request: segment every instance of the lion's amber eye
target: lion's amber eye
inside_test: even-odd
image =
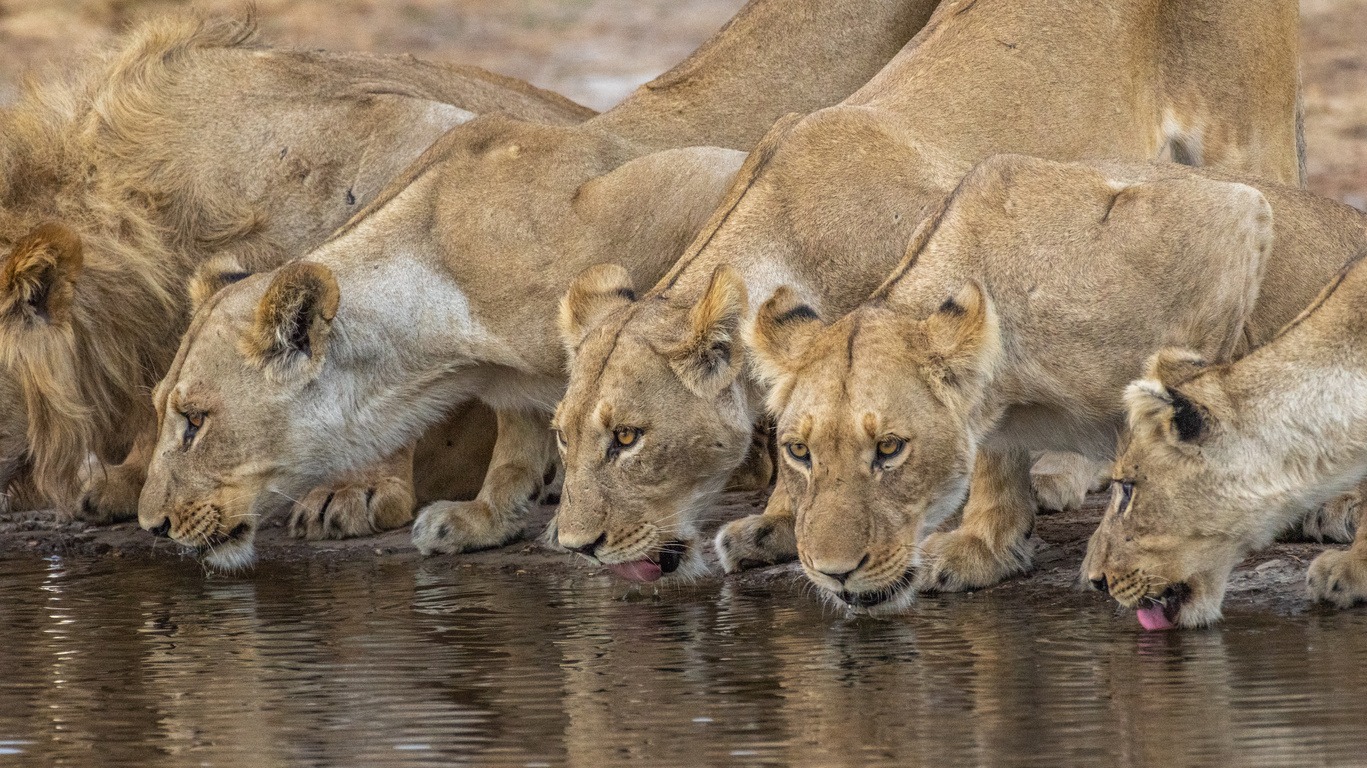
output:
[[[186,425],[183,437],[183,445],[188,448],[192,443],[199,430],[203,425],[205,420],[205,414],[200,411],[189,411],[182,414],[186,421]]]
[[[614,438],[617,446],[623,448],[631,446],[636,442],[640,435],[640,429],[625,427],[620,427],[614,430]]]
[[[901,452],[905,445],[905,441],[900,438],[890,436],[884,438],[878,442],[876,448],[878,455],[882,458],[889,458],[895,456]]]
[[[787,452],[795,460],[801,463],[805,463],[809,461],[810,457],[810,452],[809,448],[806,444],[799,442],[791,442],[786,445]]]

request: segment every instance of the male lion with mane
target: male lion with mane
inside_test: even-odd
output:
[[[475,68],[430,64],[407,57],[274,50],[258,42],[254,21],[173,16],[142,24],[112,50],[67,76],[29,82],[21,102],[0,112],[0,488],[26,496],[25,505],[54,505],[100,523],[135,515],[155,419],[148,392],[168,366],[189,319],[191,273],[205,267],[217,277],[273,267],[321,242],[446,130],[482,112],[495,110],[554,123],[576,123],[594,113],[561,97]],[[379,472],[371,487],[327,489],[338,507],[359,508],[358,528],[368,530],[377,510],[401,523],[412,513],[411,467]],[[487,454],[491,419],[459,413],[450,428],[484,430],[462,444],[460,460],[473,464],[451,481],[453,492],[470,493],[471,471],[480,472]],[[92,453],[99,460],[84,498],[80,475]]]
[[[1210,365],[1198,350],[1163,349],[1150,360],[1147,374],[1127,389],[1129,437],[1115,463],[1112,501],[1089,545],[1082,571],[1087,582],[1135,611],[1144,628],[1198,627],[1218,621],[1230,572],[1247,555],[1270,544],[1276,536],[1309,511],[1360,483],[1367,474],[1367,261],[1365,252],[1348,265],[1307,310],[1265,345],[1233,363]],[[1312,562],[1307,575],[1309,597],[1344,608],[1367,599],[1367,504],[1359,505],[1354,545],[1346,551],[1327,551]]]
[[[1166,345],[1185,344],[1211,360],[1227,360],[1293,318],[1350,256],[1367,243],[1366,217],[1343,205],[1292,188],[1174,165],[1064,164],[1019,156],[997,156],[977,165],[915,236],[901,265],[858,309],[828,325],[790,289],[781,288],[760,310],[751,336],[757,367],[771,387],[770,408],[777,416],[782,465],[780,487],[793,512],[787,531],[771,538],[793,540],[805,574],[829,596],[857,610],[892,612],[910,604],[916,588],[954,591],[984,587],[1029,568],[1037,542],[1028,472],[1031,450],[1072,451],[1100,460],[1113,458],[1124,415],[1123,391],[1147,357]],[[935,530],[962,506],[962,522],[952,530]]]
[[[681,554],[701,551],[701,518],[748,452],[751,425],[760,415],[767,386],[755,373],[743,336],[758,302],[787,284],[816,312],[834,318],[856,307],[896,265],[914,229],[977,160],[1005,150],[1064,160],[1104,157],[1143,161],[1168,157],[1294,183],[1300,179],[1297,135],[1297,6],[1294,0],[1093,3],[1087,0],[956,0],[942,4],[924,29],[877,76],[840,105],[778,124],[751,154],[723,203],[677,265],[644,296],[626,271],[601,266],[585,273],[562,300],[562,331],[572,359],[569,387],[553,422],[561,439],[566,478],[558,520],[560,545],[613,566],[626,578],[653,579],[669,572]],[[727,571],[792,557],[789,501],[781,491],[772,495],[766,515],[729,523],[715,541]]]

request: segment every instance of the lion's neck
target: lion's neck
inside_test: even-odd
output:
[[[1367,345],[1350,329],[1356,322],[1352,298],[1332,296],[1327,305],[1318,308],[1281,336],[1231,366],[1205,374],[1217,378],[1205,387],[1219,389],[1229,407],[1216,409],[1216,418],[1231,419],[1245,442],[1244,492],[1250,494],[1250,509],[1264,509],[1289,525],[1302,513],[1349,489],[1367,474]],[[1204,387],[1195,386],[1198,399]]]

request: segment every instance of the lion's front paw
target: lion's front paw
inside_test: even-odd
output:
[[[510,543],[522,534],[522,523],[516,516],[498,513],[482,500],[457,502],[442,501],[428,505],[419,514],[413,528],[412,541],[421,554],[428,556],[438,553],[453,554],[497,547]]]
[[[144,480],[143,473],[124,469],[121,465],[104,470],[96,469],[87,480],[79,506],[78,518],[86,522],[102,525],[136,519],[139,498]]]
[[[1359,602],[1367,601],[1367,562],[1361,549],[1326,551],[1312,562],[1307,575],[1308,592],[1311,599],[1332,604],[1341,608],[1347,608]]]
[[[412,519],[415,502],[411,485],[396,477],[384,477],[373,486],[349,485],[316,488],[292,509],[288,527],[290,535],[311,540],[340,539],[365,536],[400,527]]]
[[[994,550],[985,540],[962,529],[936,533],[928,537],[922,545],[924,566],[918,571],[917,588],[922,591],[956,592],[983,588],[1028,571],[1032,564],[1037,540],[1032,537],[1018,537],[999,551]]]
[[[761,514],[748,516],[731,522],[721,528],[715,538],[714,545],[725,572],[729,573],[793,561],[798,557],[792,518],[778,518]]]
[[[1327,543],[1350,543],[1354,540],[1363,500],[1356,490],[1342,495],[1307,513],[1302,523],[1302,535],[1306,540]]]

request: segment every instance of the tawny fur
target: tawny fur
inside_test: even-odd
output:
[[[1180,626],[1202,626],[1218,620],[1229,575],[1242,558],[1263,547],[1318,506],[1357,485],[1356,540],[1348,551],[1327,551],[1311,564],[1307,577],[1309,597],[1344,608],[1367,599],[1367,525],[1360,499],[1367,468],[1367,352],[1362,308],[1367,300],[1367,268],[1361,255],[1326,287],[1315,302],[1271,341],[1235,362],[1210,365],[1197,350],[1169,349],[1154,355],[1145,376],[1127,389],[1129,437],[1114,465],[1115,478],[1133,485],[1127,504],[1116,497],[1091,541],[1083,571],[1088,581],[1109,587],[1129,573],[1140,587],[1109,591],[1126,606],[1161,597],[1169,585],[1185,585],[1184,598],[1173,618]]]
[[[902,573],[914,571],[920,588],[953,591],[984,587],[1028,569],[1038,540],[1033,536],[1035,509],[1027,474],[1033,450],[1071,451],[1099,460],[1112,458],[1124,423],[1123,391],[1148,356],[1172,342],[1191,346],[1208,360],[1226,360],[1268,337],[1313,299],[1318,289],[1367,239],[1361,213],[1296,189],[1186,167],[1064,164],[1019,156],[997,156],[977,166],[928,222],[891,278],[854,311],[826,325],[815,318],[779,327],[762,316],[782,309],[766,303],[753,342],[757,366],[772,383],[780,443],[800,441],[810,464],[787,461],[779,474],[795,518],[796,546],[809,576],[827,591],[841,591],[829,574],[853,571],[842,587],[856,594],[881,590]],[[962,522],[954,530],[936,531],[962,504]],[[883,439],[898,447],[884,460],[875,451]],[[782,338],[789,332],[807,337],[800,348]],[[879,609],[901,608],[905,602],[890,601]]]
[[[426,64],[412,58],[274,50],[259,42],[253,21],[174,16],[149,22],[132,31],[118,47],[61,75],[29,82],[19,103],[0,112],[0,253],[5,262],[0,297],[32,294],[34,280],[52,280],[49,299],[61,307],[48,317],[7,315],[0,322],[8,400],[0,404],[0,433],[9,455],[0,456],[3,487],[18,473],[25,487],[38,486],[32,502],[72,509],[81,489],[78,471],[93,452],[105,465],[120,462],[154,423],[148,392],[169,364],[190,309],[186,283],[196,266],[219,256],[248,271],[272,267],[318,243],[377,193],[383,184],[444,131],[479,111],[498,110],[548,122],[575,123],[593,113],[562,98],[477,69]],[[74,239],[85,255],[82,272],[59,275],[23,261],[26,243]]]
[[[689,315],[704,298],[719,265],[732,267],[750,296],[741,325],[749,324],[758,306],[783,284],[821,317],[837,318],[866,298],[901,258],[913,233],[976,161],[1004,150],[1063,160],[1107,157],[1143,162],[1173,156],[1294,184],[1301,177],[1297,152],[1297,4],[1292,0],[1096,3],[1079,0],[953,0],[941,4],[927,26],[873,79],[839,106],[778,122],[750,155],[714,215],[673,270],[633,303],[626,303],[597,326],[577,329],[578,346],[556,423],[567,439],[566,494],[559,512],[562,541],[591,543],[604,526],[629,530],[654,521],[688,529],[707,506],[698,499],[732,472],[746,454],[747,426],[761,415],[767,387],[755,374],[746,345],[734,339],[723,352],[744,373],[731,388],[712,391],[693,388],[669,366],[668,351],[690,332]],[[796,556],[777,546],[793,538],[772,532],[792,529],[786,497],[776,493],[766,516],[725,527],[716,542],[726,569]],[[600,461],[613,426],[596,418],[606,407],[647,427],[633,460],[639,466],[671,466],[687,481],[633,480],[631,464]]]
[[[247,279],[223,290],[206,308],[206,325],[186,335],[181,354],[157,394],[162,446],[178,445],[185,429],[176,409],[211,400],[218,405],[218,438],[204,432],[196,452],[158,451],[142,501],[145,525],[198,510],[205,499],[224,498],[222,520],[256,520],[323,474],[357,467],[395,450],[434,420],[449,403],[478,397],[498,409],[499,437],[483,487],[474,501],[428,506],[414,524],[414,541],[424,553],[461,551],[504,543],[522,534],[526,509],[540,493],[556,454],[547,418],[564,387],[565,346],[557,332],[556,301],[576,274],[595,263],[616,261],[635,282],[652,283],[675,261],[706,219],[747,149],[782,113],[833,104],[871,76],[917,31],[934,3],[930,0],[755,0],[696,55],[600,117],[569,129],[486,115],[448,133],[358,217],[307,258],[332,270],[341,292],[340,311],[329,328],[327,363],[312,377],[271,384],[241,356],[234,339],[249,322],[272,277]],[[288,431],[290,441],[268,440],[273,428]]]

